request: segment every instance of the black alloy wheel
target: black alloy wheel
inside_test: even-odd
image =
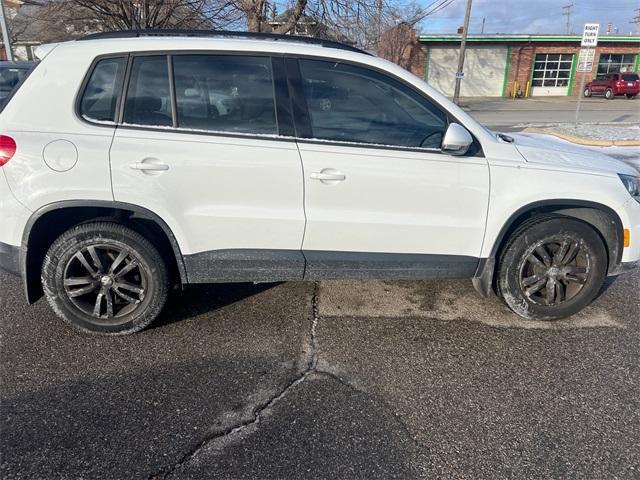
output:
[[[148,280],[146,271],[141,268],[139,260],[128,250],[109,245],[98,244],[82,248],[68,261],[64,271],[64,283],[65,293],[76,307],[88,315],[111,322],[125,316],[135,310],[143,301]]]
[[[605,244],[598,231],[590,225],[576,218],[557,216],[540,216],[531,218],[518,227],[508,240],[499,257],[497,276],[497,292],[511,310],[524,318],[538,320],[554,320],[568,317],[580,311],[594,300],[603,284],[608,270],[608,256]]]
[[[529,254],[524,256],[520,269],[520,286],[524,294],[533,302],[540,305],[557,306],[576,297],[587,282],[591,271],[590,266],[592,261],[590,252],[582,249],[580,243],[568,235],[567,237],[541,241],[530,248]]]
[[[64,320],[82,331],[103,334],[124,334],[139,331],[151,323],[158,315],[164,306],[168,289],[168,278],[166,266],[157,249],[144,237],[128,227],[113,222],[98,222],[75,226],[61,235],[50,247],[42,267],[42,283],[47,300],[57,314]]]

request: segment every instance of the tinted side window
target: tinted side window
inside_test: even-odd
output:
[[[273,77],[270,58],[258,57],[223,55],[174,55],[173,64],[177,109],[178,127],[213,131],[264,134],[277,134]]]
[[[132,64],[124,115],[124,123],[137,125],[156,126],[172,126],[172,114],[168,68],[166,56],[146,56],[144,57],[135,57]]]
[[[410,147],[439,148],[447,126],[446,114],[408,87],[395,80],[375,71],[360,67],[332,62],[312,60],[300,60],[303,87],[309,111],[313,137],[322,139]]]
[[[101,121],[115,121],[116,106],[121,88],[126,62],[124,57],[119,58],[111,58],[100,60],[96,65],[88,81],[80,103],[80,114],[87,119]]]

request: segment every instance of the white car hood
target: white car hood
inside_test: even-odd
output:
[[[528,163],[547,165],[562,169],[607,174],[621,174],[638,175],[637,171],[629,164],[588,148],[559,140],[549,136],[540,137],[523,134],[509,134],[514,140],[514,145]]]

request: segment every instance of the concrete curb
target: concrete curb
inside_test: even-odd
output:
[[[553,130],[541,128],[529,127],[522,131],[527,132],[551,135],[576,144],[588,146],[599,146],[603,147],[616,146],[640,146],[640,140],[598,140],[581,137],[562,132],[558,132]]]

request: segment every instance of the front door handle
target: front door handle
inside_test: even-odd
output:
[[[330,169],[324,169],[319,172],[312,172],[310,176],[311,179],[317,180],[330,183],[343,181],[346,180],[346,176],[340,172],[336,170],[328,168]]]

